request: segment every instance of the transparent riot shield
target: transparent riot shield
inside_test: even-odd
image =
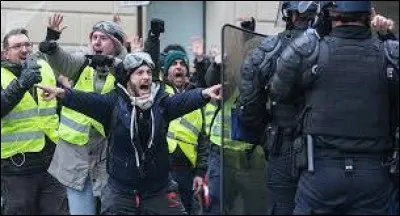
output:
[[[239,95],[239,91],[238,87],[242,65],[246,57],[254,48],[258,47],[266,36],[259,34],[231,25],[224,25],[222,32],[222,54],[223,58],[222,73],[223,86],[222,117],[222,131],[221,168],[221,212],[228,215],[237,214],[267,214],[266,173],[266,164],[263,149],[259,146],[252,148],[255,145],[242,141],[238,138],[232,132],[238,119],[235,113],[235,103]]]

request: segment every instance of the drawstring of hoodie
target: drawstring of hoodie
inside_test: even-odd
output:
[[[139,153],[134,143],[134,138],[138,131],[136,113],[137,98],[130,95],[128,91],[127,91],[125,87],[118,83],[117,86],[122,89],[129,98],[131,101],[132,109],[131,113],[130,126],[130,133],[131,143],[135,151],[135,156],[136,166],[140,172],[140,162]],[[151,133],[147,147],[147,150],[151,148],[153,144],[154,135],[155,131],[155,123],[153,111],[154,110],[150,109],[151,121]],[[143,150],[142,157],[144,156],[144,152]]]

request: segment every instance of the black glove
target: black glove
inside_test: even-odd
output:
[[[240,23],[242,28],[243,28],[250,31],[255,31],[255,27],[256,23],[254,17],[251,17],[251,21],[243,21]]]
[[[152,33],[154,36],[159,37],[161,33],[164,33],[164,21],[160,19],[154,18],[151,20],[151,24],[150,33]]]
[[[31,56],[26,59],[26,60],[23,66],[23,68],[20,77],[18,78],[18,82],[21,88],[22,89],[26,91],[33,87],[33,85],[39,83],[42,79],[40,70],[41,66],[37,63],[37,59],[32,56]]]
[[[58,40],[60,38],[61,32],[56,31],[50,28],[47,28],[46,41],[54,40]]]
[[[92,68],[100,67],[109,66],[107,67],[112,67],[114,63],[114,59],[112,56],[104,55],[85,55],[89,60],[89,66],[94,67]]]
[[[58,43],[54,40],[47,40],[45,41],[44,41],[39,44],[39,48],[40,52],[50,55],[54,53],[54,52],[58,46]]]

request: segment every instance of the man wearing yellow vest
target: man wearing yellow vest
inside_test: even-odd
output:
[[[4,214],[8,215],[15,214],[22,214],[64,215],[68,214],[65,188],[53,177],[47,171],[52,158],[58,137],[57,132],[58,126],[57,103],[53,101],[46,102],[40,96],[42,90],[34,89],[33,85],[37,83],[56,87],[56,78],[50,66],[43,60],[37,60],[32,53],[32,44],[29,39],[27,30],[21,28],[12,30],[6,34],[3,41],[4,57],[1,62],[1,178],[2,198],[4,198]]]
[[[48,170],[48,172],[59,180],[62,184],[66,186],[70,212],[72,215],[77,214],[87,214],[92,215],[96,214],[96,203],[102,189],[106,183],[108,176],[106,172],[106,139],[103,127],[99,122],[83,114],[63,106],[60,116],[60,125],[59,130],[60,140],[58,144],[51,164]],[[110,72],[111,65],[113,61],[112,57],[116,57],[122,60],[126,53],[126,48],[122,45],[126,36],[121,26],[113,21],[102,21],[95,24],[89,36],[90,42],[91,55],[84,55],[80,53],[69,53],[60,47],[56,41],[66,26],[63,26],[63,15],[57,14],[49,19],[46,40],[39,45],[39,49],[44,53],[48,59],[49,63],[53,68],[72,80],[75,84],[73,88],[79,90],[86,92],[95,92],[103,94],[110,92],[114,87],[115,78]]]
[[[172,173],[172,177],[179,185],[179,189],[183,203],[187,212],[191,212],[193,195],[199,193],[203,185],[203,179],[207,169],[207,142],[205,142],[205,113],[203,108],[196,110],[170,122],[167,135],[167,140],[169,148]],[[185,53],[177,50],[170,50],[164,60],[164,67],[166,82],[165,91],[170,95],[182,93],[190,88],[187,75],[189,62]]]

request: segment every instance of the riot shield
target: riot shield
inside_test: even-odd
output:
[[[224,25],[222,32],[222,53],[223,59],[222,63],[223,98],[221,111],[222,115],[221,144],[222,142],[221,155],[221,186],[221,212],[228,215],[237,214],[247,215],[250,214],[266,214],[267,210],[266,206],[267,202],[266,185],[266,163],[263,150],[260,146],[253,147],[255,145],[240,141],[232,133],[234,126],[233,122],[237,120],[235,114],[235,103],[240,93],[238,87],[242,65],[247,55],[254,49],[260,45],[262,41],[266,36],[259,34],[231,25]]]

